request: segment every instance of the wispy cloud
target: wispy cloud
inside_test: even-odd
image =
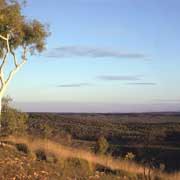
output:
[[[125,76],[121,75],[103,75],[101,76],[97,76],[97,80],[98,79],[106,81],[136,81],[141,80],[142,75],[128,75],[130,76],[126,75],[127,76],[123,75]]]
[[[56,86],[56,87],[63,88],[74,88],[85,87],[92,86],[92,84],[88,83],[76,83],[72,84],[61,84]]]
[[[130,53],[122,52],[106,48],[88,47],[80,46],[76,45],[78,46],[63,46],[55,48],[45,54],[45,57],[54,58],[71,57],[83,57],[100,58],[121,58],[138,59],[144,59],[142,60],[148,59],[148,57],[141,53]]]
[[[155,101],[166,103],[180,103],[180,98],[176,98],[178,99],[156,99]]]
[[[133,83],[135,82],[131,83],[128,83],[128,85],[136,85],[149,86],[153,86],[158,84],[151,82],[141,82]]]

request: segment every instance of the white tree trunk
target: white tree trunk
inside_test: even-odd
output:
[[[28,49],[27,47],[23,47],[24,51],[23,52],[22,59],[21,63],[16,63],[18,62],[16,58],[16,56],[12,49],[10,49],[9,41],[10,35],[11,34],[7,34],[7,37],[0,35],[0,39],[6,42],[6,47],[7,45],[6,49],[7,51],[5,53],[3,58],[2,59],[2,63],[0,63],[0,82],[1,86],[0,91],[0,134],[1,136],[2,124],[2,119],[1,115],[2,105],[2,99],[4,92],[6,89],[9,83],[13,77],[16,72],[26,63],[26,57]],[[3,71],[5,64],[6,66],[7,57],[9,54],[13,56],[14,66],[15,66],[10,72],[6,80],[4,77],[4,75]]]
[[[2,111],[1,113],[2,109],[2,96],[0,94],[0,134],[1,136],[2,124],[2,115],[1,117]]]

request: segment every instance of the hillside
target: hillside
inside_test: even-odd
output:
[[[121,180],[145,180],[146,178],[162,180],[179,180],[179,173],[170,174],[166,174],[159,170],[152,170],[151,173],[147,167],[145,173],[145,167],[138,165],[131,161],[127,161],[115,159],[110,156],[100,156],[83,150],[67,147],[48,140],[34,140],[25,138],[11,137],[0,140],[4,142],[0,147],[0,168],[1,180],[41,180],[90,180],[94,179],[105,180],[113,180],[117,179]],[[143,174],[146,173],[146,176]]]
[[[97,166],[90,164],[86,161],[82,159],[69,157],[63,160],[63,153],[61,158],[56,158],[50,154],[47,153],[45,158],[42,150],[41,153],[43,153],[39,156],[31,152],[26,153],[26,148],[23,146],[19,146],[9,141],[8,144],[4,144],[0,146],[0,174],[1,180],[75,180],[73,179],[79,180],[83,180],[98,179],[102,180],[129,179],[137,179],[138,176],[134,173],[130,173],[122,171],[111,170],[102,166]],[[52,150],[53,153],[53,149]],[[64,153],[65,156],[65,152]]]
[[[85,148],[94,151],[97,139],[102,135],[107,139],[109,144],[108,152],[115,157],[124,157],[127,152],[133,152],[136,156],[136,161],[140,162],[145,159],[150,158],[156,158],[155,166],[159,169],[160,162],[164,164],[168,172],[180,171],[180,113],[150,113],[128,114],[69,114],[47,113],[29,113],[28,127],[29,134],[33,134],[37,137],[43,138],[44,134],[44,128],[50,127],[51,131],[47,136],[54,141],[70,145],[77,148]]]
[[[46,113],[25,113],[19,112],[7,106],[3,113],[1,142],[3,142],[0,148],[1,174],[3,180],[14,180],[37,179],[42,180],[46,179],[53,180],[88,180],[92,179],[109,180],[119,179],[134,180],[179,180],[179,170],[180,166],[179,161],[180,150],[179,141],[180,128],[179,123],[180,118],[179,114],[102,114],[68,114]]]

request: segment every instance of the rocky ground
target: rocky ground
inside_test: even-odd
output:
[[[103,173],[105,172],[94,171],[94,172],[90,174],[82,170],[77,167],[73,167],[73,169],[72,170],[72,166],[68,168],[62,167],[62,163],[55,163],[44,161],[38,161],[34,155],[25,154],[25,153],[18,151],[15,147],[11,146],[1,146],[0,149],[0,180],[97,180],[95,179],[102,180],[114,180],[119,179],[117,180],[129,179],[125,176],[120,176],[109,174]]]

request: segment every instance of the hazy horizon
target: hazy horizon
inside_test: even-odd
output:
[[[123,104],[125,103],[119,104],[111,104],[105,103],[107,104],[101,103],[90,103],[92,104],[82,103],[62,102],[13,102],[12,105],[17,108],[25,112],[44,112],[65,113],[134,113],[163,112],[180,112],[180,108],[177,108],[177,105],[171,104],[167,104],[166,106],[161,104],[148,104],[150,105],[144,104]]]

